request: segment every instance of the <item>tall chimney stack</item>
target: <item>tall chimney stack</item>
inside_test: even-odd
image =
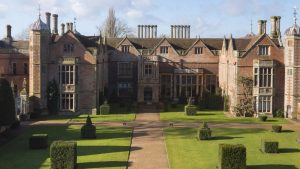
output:
[[[61,34],[62,36],[65,32],[65,24],[62,23],[61,26]]]
[[[71,30],[70,29],[70,23],[67,22],[66,24],[67,28],[67,31]]]
[[[73,23],[71,21],[70,25],[70,29],[73,33]]]
[[[54,14],[52,15],[53,19],[53,29],[52,33],[54,34],[58,34],[58,15],[56,14]]]
[[[12,38],[11,33],[11,27],[12,29],[11,25],[7,25],[7,38]]]
[[[273,38],[277,37],[277,31],[276,29],[277,25],[276,27],[277,21],[276,23],[277,17],[275,16],[271,16],[270,20],[271,24],[271,28],[270,37]]]
[[[157,25],[155,25],[155,30],[154,35],[155,33],[155,38],[157,38]]]
[[[51,13],[47,12],[45,13],[46,17],[46,23],[49,29],[50,31],[51,29],[51,25],[50,21]]]
[[[140,38],[140,32],[141,34],[140,29],[140,25],[138,25],[138,38]]]
[[[258,20],[258,34],[261,35],[266,33],[266,25],[267,21],[265,20]]]

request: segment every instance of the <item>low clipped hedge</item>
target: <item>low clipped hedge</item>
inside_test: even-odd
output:
[[[29,148],[32,149],[44,149],[48,147],[48,134],[33,134],[29,139]]]
[[[279,144],[278,141],[266,140],[262,140],[262,144],[261,146],[262,152],[267,153],[278,153],[279,148]]]
[[[74,141],[55,141],[51,144],[50,151],[51,169],[76,169],[77,167],[77,143]]]
[[[106,100],[103,105],[100,106],[100,115],[110,114],[108,113],[110,113],[110,106],[111,105],[107,104]]]
[[[92,139],[96,138],[96,128],[92,123],[90,116],[88,116],[86,122],[86,124],[85,125],[81,127],[81,138],[88,139]]]
[[[235,145],[227,144],[219,144],[219,165],[218,169],[246,169],[246,148],[244,145],[240,144]]]
[[[282,126],[280,125],[272,125],[272,131],[276,133],[280,133],[282,130]]]
[[[260,115],[262,116],[259,116],[259,120],[264,122],[267,121],[268,116],[264,115]]]
[[[186,105],[184,109],[185,109],[185,114],[189,116],[194,115],[196,115],[197,111],[197,106],[193,105]]]

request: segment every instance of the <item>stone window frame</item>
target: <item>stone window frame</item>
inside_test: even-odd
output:
[[[254,87],[265,88],[273,88],[273,83],[274,73],[273,67],[254,67],[254,76],[253,85]]]
[[[168,54],[169,52],[169,46],[160,46],[160,54]]]
[[[76,100],[76,94],[74,93],[62,93],[60,96],[60,110],[65,111],[75,111],[76,105],[77,104],[78,104]]]
[[[130,45],[121,45],[121,51],[124,53],[130,53]]]
[[[258,45],[258,55],[261,56],[270,56],[271,54],[271,50],[270,45]]]
[[[160,95],[161,97],[170,98],[172,97],[172,87],[173,75],[171,74],[161,74],[160,77]],[[169,91],[169,95],[167,94],[165,93],[167,92],[161,93],[164,91]]]
[[[194,52],[196,55],[200,55],[203,54],[203,47],[196,47],[194,48]]]
[[[117,63],[118,69],[117,67],[118,71],[118,76],[132,77],[133,71],[133,67],[131,62],[119,62]]]
[[[67,44],[64,44],[63,48],[63,52],[66,53],[73,53],[74,51],[74,44],[70,43],[65,43]]]
[[[144,75],[145,77],[149,77],[153,76],[154,70],[154,65],[151,63],[145,63],[144,66]]]
[[[124,96],[120,95],[120,90],[127,90],[128,93],[132,93],[132,88],[133,90],[132,83],[130,82],[118,82],[117,89],[117,93],[118,97],[122,97]]]
[[[75,65],[71,64],[63,64],[59,66],[59,83],[63,85],[74,85],[78,84],[78,66],[74,64]]]

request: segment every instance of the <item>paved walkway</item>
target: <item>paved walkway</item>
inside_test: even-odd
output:
[[[163,134],[162,126],[158,125],[159,119],[159,113],[139,113],[136,117],[136,122],[140,124],[134,127],[132,142],[129,159],[129,164],[128,169],[167,169],[169,168],[167,152],[166,151],[166,147]]]

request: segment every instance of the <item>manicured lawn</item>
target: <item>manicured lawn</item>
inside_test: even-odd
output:
[[[197,129],[185,128],[177,129],[179,128],[168,128],[164,130],[169,160],[171,169],[191,168],[196,169],[215,169],[218,164],[218,145],[222,143],[233,144],[244,144],[247,149],[247,169],[295,169],[300,168],[300,143],[296,143],[296,139],[300,137],[299,133],[288,131],[281,133],[272,133],[272,132],[260,129],[212,129],[214,140],[204,141],[200,141],[196,139]],[[267,139],[273,139],[279,141],[280,154],[265,154],[260,151],[261,141],[262,138]]]
[[[131,129],[121,128],[97,127],[97,139],[93,140],[80,140],[80,126],[70,126],[66,127],[58,126],[46,126],[42,127],[34,127],[26,129],[25,132],[8,143],[0,147],[0,169],[27,169],[50,168],[49,149],[41,150],[30,150],[28,144],[28,139],[32,133],[49,133],[49,144],[54,140],[76,140],[78,148],[78,168],[99,168],[122,169],[126,169],[129,152],[131,139]]]
[[[91,116],[93,122],[124,122],[133,121],[135,118],[135,113],[132,111],[128,111],[125,106],[125,108],[119,107],[120,106],[116,104],[111,106],[111,113],[107,115],[90,115],[90,118]],[[83,122],[85,121],[87,116],[86,114],[81,114],[83,115],[43,115],[37,119],[33,119],[35,120],[39,120],[56,121],[62,121],[66,122],[70,120],[73,121],[78,122],[76,121]]]
[[[162,121],[181,122],[200,122],[207,121],[205,122],[224,123],[254,123],[275,124],[283,124],[288,123],[288,121],[282,118],[270,118],[265,122],[260,122],[258,118],[246,117],[226,117],[223,111],[214,111],[210,110],[198,111],[196,115],[194,116],[186,116],[184,112],[184,109],[182,105],[178,105],[177,108],[170,108],[170,112],[161,112],[160,114],[160,118]]]

